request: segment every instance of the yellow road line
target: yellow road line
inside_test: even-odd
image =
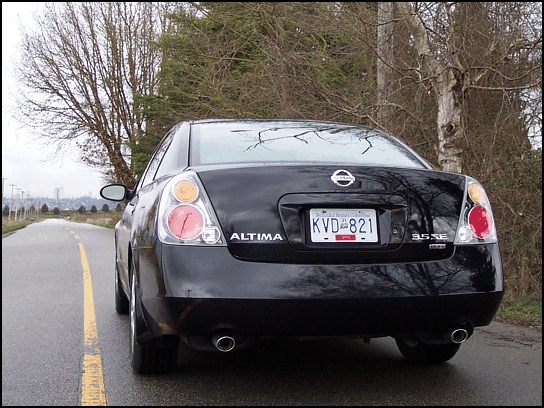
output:
[[[98,341],[92,285],[91,274],[86,254],[83,245],[79,242],[83,271],[84,293],[84,356],[83,361],[81,406],[107,406],[100,351]]]

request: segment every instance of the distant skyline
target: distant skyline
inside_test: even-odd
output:
[[[93,194],[92,190],[80,195],[72,196],[67,196],[64,192],[64,188],[61,186],[54,188],[52,193],[43,195],[37,194],[32,194],[31,197],[40,197],[45,198],[62,200],[63,199],[68,199],[84,197],[97,198],[101,197],[98,193]],[[6,199],[18,197],[17,196],[18,193],[21,198],[23,191],[26,199],[27,193],[25,190],[18,187],[12,183],[6,183],[7,179],[3,178],[2,181],[2,197]]]
[[[10,113],[12,96],[16,91],[15,80],[12,74],[13,70],[13,61],[18,58],[18,49],[20,45],[20,23],[27,27],[31,27],[33,23],[32,12],[37,10],[46,3],[32,2],[24,3],[2,2],[2,165],[3,195],[9,197],[11,193],[11,185],[29,194],[33,197],[45,197],[54,198],[55,188],[62,187],[66,198],[75,197],[82,197],[91,193],[93,197],[99,197],[100,188],[105,184],[100,173],[78,162],[77,150],[65,151],[62,158],[52,159],[55,147],[39,145],[31,136],[32,130],[23,128],[15,121]]]
[[[63,210],[76,210],[83,205],[87,210],[91,209],[93,205],[100,209],[105,203],[112,209],[116,208],[119,203],[110,200],[106,200],[101,197],[91,197],[87,196],[63,198],[59,200],[49,197],[44,197],[40,196],[27,198],[23,199],[14,197],[15,198],[7,197],[2,198],[2,210],[6,206],[11,207],[14,212],[16,208],[30,208],[32,205],[35,208],[40,207],[45,204],[52,209],[56,207]]]

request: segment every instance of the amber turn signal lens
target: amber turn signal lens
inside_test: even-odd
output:
[[[199,191],[197,185],[193,182],[189,180],[182,180],[177,182],[174,188],[174,195],[180,202],[185,203],[190,203],[194,201],[198,197]]]
[[[482,187],[477,184],[473,183],[471,184],[470,184],[468,188],[468,192],[469,196],[474,203],[480,205],[484,203],[486,195]]]

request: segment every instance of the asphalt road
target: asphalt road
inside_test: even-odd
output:
[[[392,338],[376,339],[365,345],[361,340],[263,341],[241,351],[229,353],[207,353],[181,348],[178,370],[171,375],[139,376],[132,373],[129,362],[128,337],[128,317],[116,314],[114,307],[113,230],[88,224],[79,224],[61,220],[49,220],[29,226],[2,239],[2,406],[82,405],[84,338],[84,287],[80,246],[84,247],[91,275],[106,405],[357,405],[431,405],[542,406],[542,336],[539,332],[496,322],[486,327],[478,328],[453,359],[439,366],[419,366],[410,364],[401,357]]]

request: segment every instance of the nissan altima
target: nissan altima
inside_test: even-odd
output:
[[[167,373],[177,367],[179,346],[183,343],[197,350],[225,352],[242,349],[260,338],[354,337],[366,340],[389,336],[395,339],[400,354],[409,361],[421,363],[441,363],[450,360],[473,333],[474,327],[490,325],[503,297],[502,263],[490,201],[482,185],[471,176],[435,170],[415,151],[392,135],[367,126],[312,120],[213,120],[180,121],[160,141],[133,189],[118,183],[105,186],[99,192],[104,199],[126,203],[122,218],[115,226],[115,306],[117,313],[130,315],[130,360],[133,371],[142,374]]]

